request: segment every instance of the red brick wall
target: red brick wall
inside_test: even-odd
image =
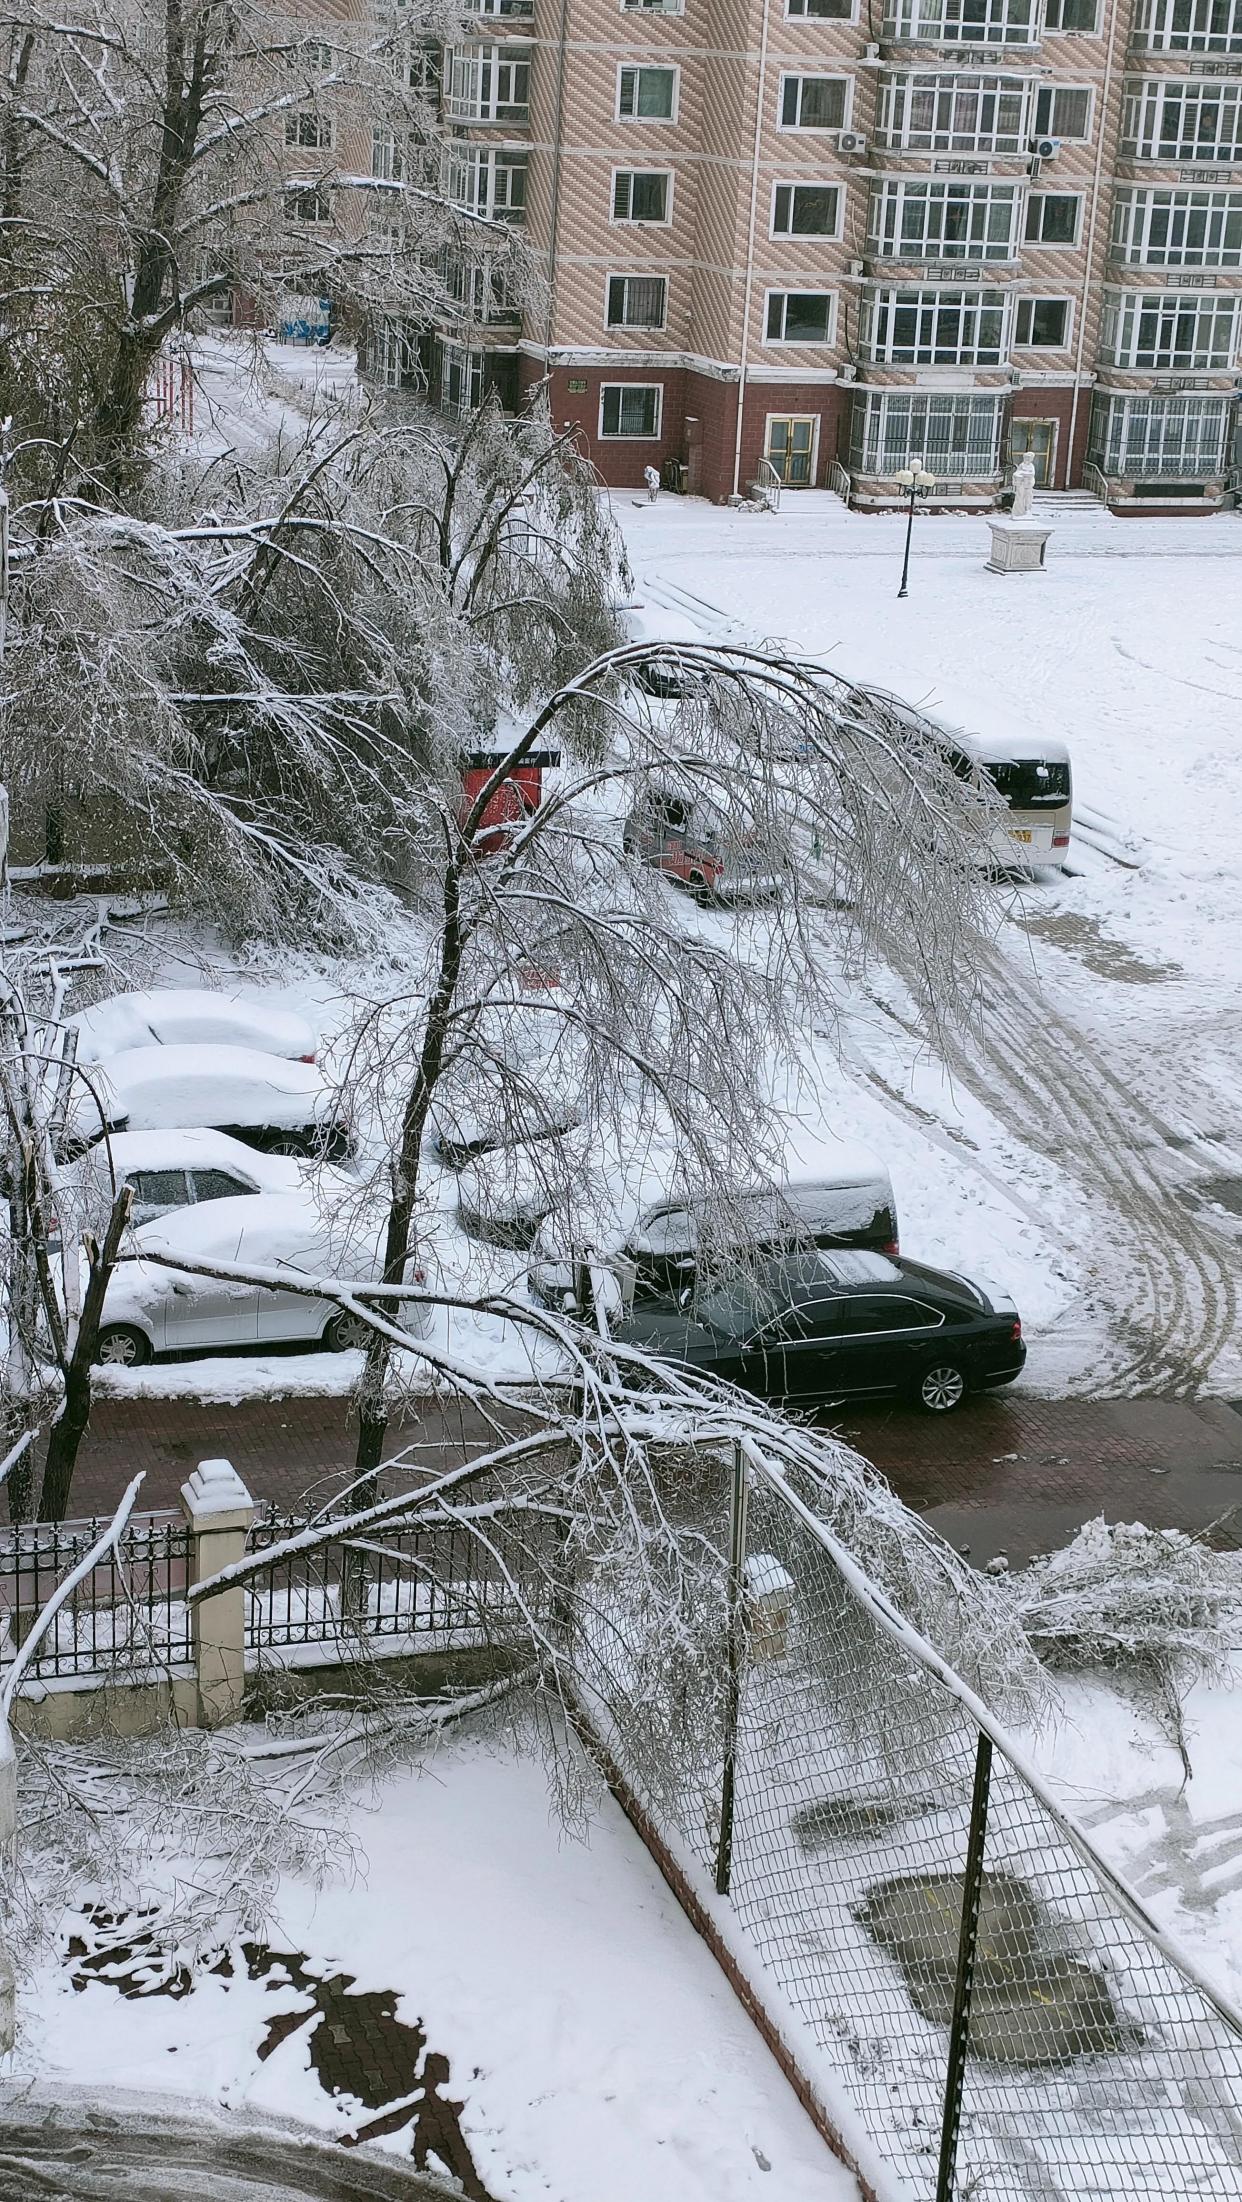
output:
[[[758,462],[765,450],[767,418],[772,415],[818,415],[820,423],[814,487],[826,486],[829,465],[847,445],[850,387],[841,385],[751,384],[747,389],[742,444],[742,488],[755,478]],[[732,458],[730,454],[730,490],[732,486]]]
[[[1056,419],[1058,427],[1052,486],[1056,490],[1080,486],[1090,423],[1091,391],[1086,387],[1080,389],[1077,420],[1074,426],[1074,450],[1070,452],[1070,424],[1073,413],[1074,391],[1069,388],[1043,389],[1032,387],[1016,389],[1011,400],[1010,419]]]

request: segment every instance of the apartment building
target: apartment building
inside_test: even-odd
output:
[[[490,225],[522,224],[543,292],[522,308],[490,279],[485,254],[463,271],[456,314],[433,344],[433,386],[445,404],[465,409],[494,386],[511,406],[546,379],[555,420],[576,423],[604,480],[623,487],[672,462],[691,491],[724,500],[773,469],[785,485],[833,485],[861,508],[893,503],[897,470],[919,456],[937,477],[936,503],[987,507],[1026,451],[1046,488],[1092,487],[1120,511],[1213,509],[1230,495],[1242,351],[1242,0],[475,0],[470,31],[444,55],[442,90],[450,196]]]

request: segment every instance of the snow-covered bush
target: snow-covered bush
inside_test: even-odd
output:
[[[1028,1638],[1046,1664],[1059,1669],[1112,1668],[1158,1677],[1171,1673],[1182,1683],[1222,1673],[1242,1634],[1242,1560],[1237,1554],[1216,1552],[1182,1531],[1153,1529],[1137,1523],[1109,1524],[1099,1517],[1085,1524],[1069,1545],[1006,1580]]]

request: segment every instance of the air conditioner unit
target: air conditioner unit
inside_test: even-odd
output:
[[[1030,150],[1038,160],[1051,160],[1061,150],[1061,141],[1051,137],[1037,136],[1030,141]]]
[[[861,155],[867,152],[867,140],[863,135],[849,131],[839,133],[837,143],[839,152],[844,155]]]

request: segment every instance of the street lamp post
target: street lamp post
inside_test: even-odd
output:
[[[897,472],[895,478],[903,490],[908,492],[909,500],[902,575],[898,599],[907,597],[912,528],[916,499],[927,495],[935,485],[936,476],[925,470],[922,457],[912,459],[911,464]]]

